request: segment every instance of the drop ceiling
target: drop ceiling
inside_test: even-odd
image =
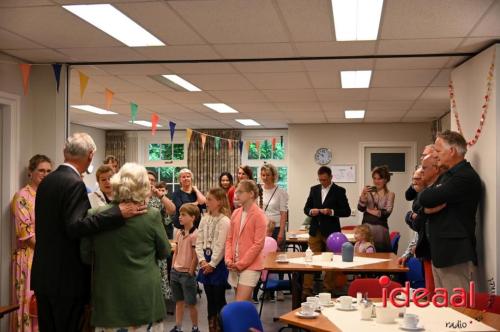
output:
[[[139,105],[139,120],[149,120],[152,113],[158,113],[161,122],[175,121],[178,128],[245,128],[233,120],[239,118],[251,118],[262,124],[262,128],[286,128],[289,124],[310,123],[385,122],[428,122],[445,114],[449,108],[447,85],[451,70],[467,57],[452,54],[475,53],[500,38],[500,0],[385,0],[378,39],[374,41],[336,42],[334,34],[330,0],[183,1],[113,0],[107,1],[164,42],[167,46],[129,48],[63,9],[62,4],[98,3],[92,0],[0,0],[0,51],[28,62],[43,63],[146,62],[142,64],[80,64],[71,66],[69,104],[91,104],[104,109],[104,88],[115,92],[111,109],[118,115],[96,115],[70,108],[71,122],[106,129],[141,129],[129,123],[131,101]],[[340,89],[340,70],[373,70],[371,83],[368,89]],[[177,74],[203,90],[199,92],[179,92],[152,78],[163,74]],[[281,61],[170,63],[146,63],[152,61],[264,59],[270,58],[292,58],[300,60]],[[205,107],[202,103],[225,103],[238,110],[239,114],[219,114]],[[91,77],[83,101],[80,97],[77,69]],[[345,120],[344,109],[366,109],[364,120]],[[355,59],[310,60],[303,57],[336,57],[359,56]],[[372,58],[381,55],[402,55],[396,58]],[[419,55],[426,57],[404,57]]]

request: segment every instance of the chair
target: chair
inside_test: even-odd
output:
[[[421,261],[414,257],[412,257],[407,260],[406,264],[409,269],[409,270],[406,274],[406,278],[410,283],[410,287],[413,288],[425,288],[425,279],[423,271],[423,267]]]
[[[358,278],[353,281],[350,285],[348,289],[348,295],[352,297],[356,297],[357,292],[361,292],[363,294],[368,293],[368,297],[375,298],[382,298],[382,287],[379,282],[378,278]],[[387,288],[389,292],[395,288],[402,287],[400,283],[392,281]]]
[[[222,327],[224,332],[238,332],[247,331],[251,328],[253,328],[263,332],[263,327],[256,309],[254,305],[247,301],[239,301],[230,303],[223,307],[221,313]]]
[[[500,296],[487,293],[476,293],[475,300],[475,305],[474,307],[470,307],[468,301],[467,303],[468,307],[474,309],[478,310],[482,310],[493,313],[498,314],[500,314]]]
[[[394,252],[397,256],[398,249],[398,246],[400,238],[400,233],[398,232],[391,232],[390,236],[391,242],[391,246],[393,254]]]
[[[261,316],[263,308],[264,302],[264,294],[267,292],[283,291],[286,290],[291,291],[291,281],[290,283],[291,276],[292,275],[288,274],[288,280],[279,280],[267,278],[267,280],[264,280],[262,284],[260,289],[264,292],[263,293],[260,299],[260,304],[259,317]]]

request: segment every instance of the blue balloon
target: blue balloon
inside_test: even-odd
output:
[[[334,232],[327,238],[326,243],[328,249],[332,252],[337,253],[341,253],[343,244],[349,240],[347,238],[343,233],[339,232]]]

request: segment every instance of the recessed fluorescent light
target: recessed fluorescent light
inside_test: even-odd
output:
[[[335,32],[337,41],[375,40],[377,39],[379,28],[383,4],[383,0],[331,0],[334,20]]]
[[[363,119],[365,115],[365,110],[345,110],[345,118],[348,119]]]
[[[236,119],[234,120],[240,123],[245,126],[260,126],[260,124],[254,120],[252,119]]]
[[[227,105],[223,103],[204,103],[203,105],[219,113],[238,113],[238,111]]]
[[[189,91],[200,91],[202,90],[189,82],[177,75],[162,75],[163,77],[176,84]]]
[[[94,4],[90,5],[67,5],[62,7],[101,30],[130,47],[164,46],[165,44],[110,4]]]
[[[103,109],[90,105],[71,105],[70,107],[93,113],[103,115],[107,115],[116,114],[118,113],[114,112]]]
[[[372,71],[370,70],[364,70],[362,71],[341,71],[341,84],[343,89],[350,88],[369,88]]]
[[[139,120],[137,120],[133,122],[131,121],[129,121],[127,122],[131,123],[147,127],[152,127],[152,123],[149,121]],[[157,128],[161,128],[162,126],[163,125],[157,124]]]

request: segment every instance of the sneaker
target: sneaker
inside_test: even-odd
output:
[[[258,298],[254,297],[253,296],[252,300],[254,304],[259,304],[260,302]]]
[[[182,332],[182,331],[180,328],[179,330],[177,326],[175,326],[169,331],[172,332]]]
[[[282,291],[277,291],[276,294],[276,300],[279,301],[284,301],[285,297],[284,299],[284,295]]]
[[[198,326],[193,326],[191,332],[200,332],[200,329],[199,331]]]

